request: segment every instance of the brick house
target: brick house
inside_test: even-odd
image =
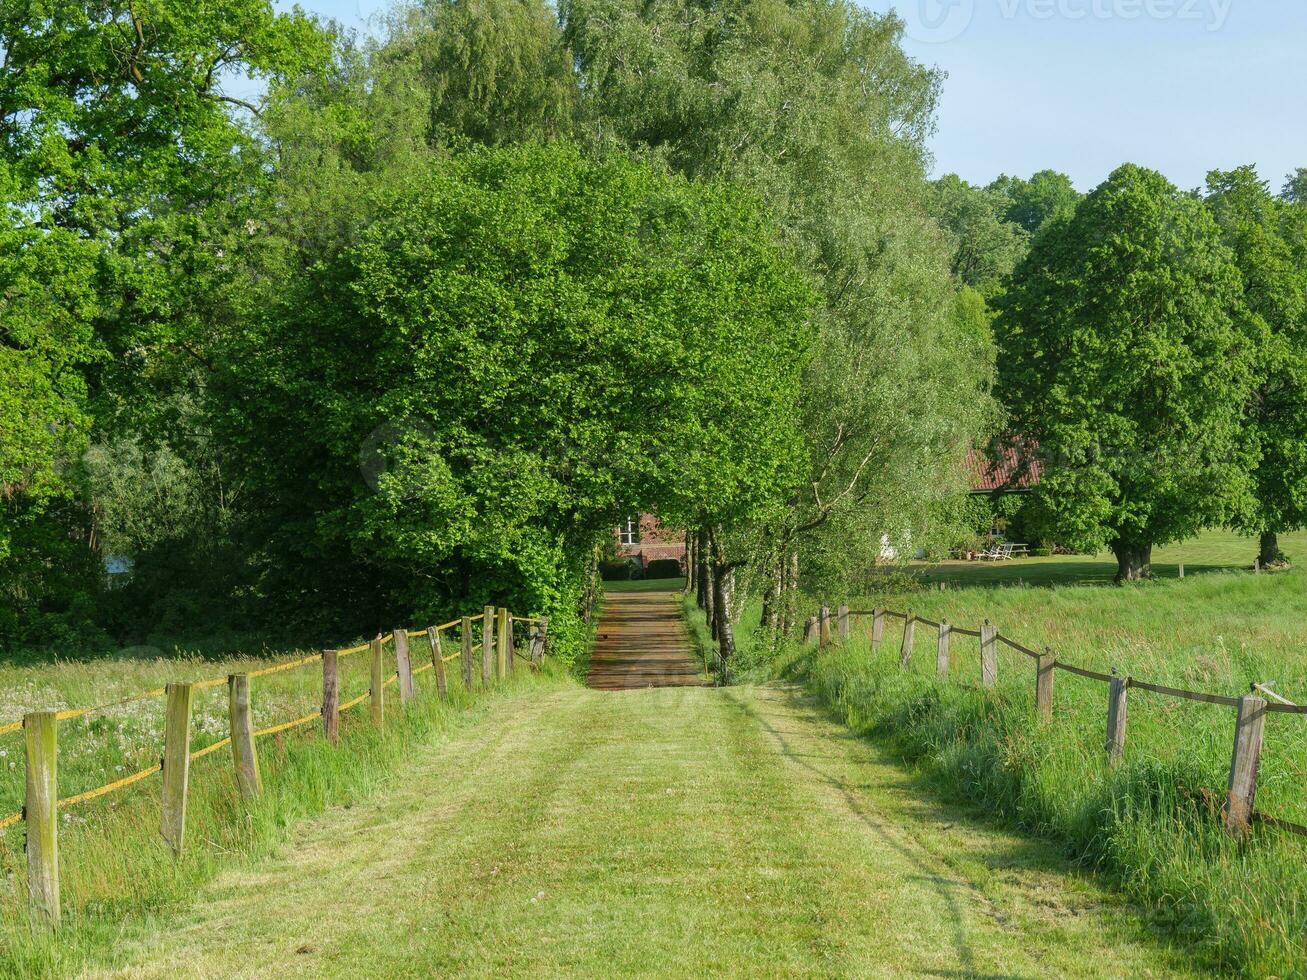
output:
[[[646,569],[651,561],[662,559],[676,559],[684,573],[685,567],[686,546],[684,532],[664,529],[653,514],[640,514],[625,521],[615,529],[618,553],[625,558],[638,561],[642,570]]]

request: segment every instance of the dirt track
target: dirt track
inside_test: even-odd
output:
[[[696,686],[708,683],[702,675],[678,607],[680,592],[654,592],[607,593],[586,682],[590,688],[613,690],[676,686]]]

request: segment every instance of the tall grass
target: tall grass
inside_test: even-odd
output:
[[[850,643],[824,651],[791,645],[769,659],[756,644],[747,644],[741,659],[760,673],[803,679],[851,728],[884,741],[931,776],[943,793],[973,801],[1031,831],[1065,842],[1071,857],[1104,873],[1210,958],[1248,975],[1307,976],[1307,847],[1301,839],[1260,828],[1242,843],[1224,834],[1218,814],[1227,779],[1234,725],[1234,709],[1130,691],[1125,761],[1112,770],[1104,753],[1107,685],[1057,672],[1054,719],[1043,724],[1034,716],[1034,662],[1000,645],[999,685],[991,691],[980,687],[978,641],[954,635],[949,680],[935,679],[935,632],[918,624],[910,669],[899,669],[900,622],[890,620],[881,650],[869,650],[868,620],[857,622]],[[1246,692],[1251,681],[1270,681],[1294,700],[1307,701],[1307,654],[1302,637],[1307,621],[1307,576],[1293,572],[1273,575],[1218,574],[1123,589],[1102,586],[966,588],[941,593],[904,590],[851,599],[854,609],[883,605],[974,628],[988,617],[1006,634],[1031,647],[1049,646],[1065,661],[1102,671],[1109,669],[1167,685],[1234,695]],[[1307,824],[1307,718],[1274,714],[1268,720],[1257,809]],[[749,634],[753,612],[749,609],[741,633]]]
[[[285,839],[296,821],[334,805],[351,804],[384,785],[416,747],[479,717],[486,696],[462,689],[454,660],[448,702],[436,699],[433,671],[418,677],[419,697],[401,709],[396,686],[389,687],[385,729],[370,725],[367,701],[342,715],[340,743],[328,745],[317,724],[257,740],[264,793],[252,804],[243,803],[236,789],[229,750],[219,750],[191,763],[185,852],[176,860],[158,835],[160,781],[157,775],[117,793],[62,811],[60,822],[60,864],[64,922],[56,937],[28,927],[22,827],[12,828],[0,842],[0,975],[65,976],[112,942],[127,917],[156,916],[194,899],[198,887],[223,867],[265,853]],[[60,796],[66,796],[157,760],[162,741],[162,699],[151,699],[97,715],[60,723]],[[109,665],[69,671],[68,685],[93,687],[79,692],[97,699],[175,680],[267,665],[267,660],[241,659],[224,664],[166,661],[166,677],[134,663],[115,676]],[[308,714],[320,704],[321,667],[313,665],[251,681],[256,727]],[[196,693],[192,747],[199,748],[227,735],[225,686]],[[549,667],[540,674],[521,669],[497,688],[495,696],[567,682]],[[367,689],[367,652],[341,661],[341,701]],[[21,793],[22,765],[0,772],[0,792],[9,807]],[[43,674],[38,682],[60,692],[60,673]],[[21,736],[9,740],[7,763],[22,749]],[[425,647],[414,638],[414,663],[421,664]]]

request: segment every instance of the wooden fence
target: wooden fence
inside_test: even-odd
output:
[[[1107,686],[1105,751],[1109,764],[1115,765],[1123,758],[1126,742],[1128,692],[1132,689],[1235,709],[1233,742],[1223,821],[1230,834],[1243,835],[1254,822],[1307,837],[1307,827],[1255,811],[1254,807],[1266,716],[1270,714],[1307,715],[1307,706],[1292,704],[1262,684],[1251,684],[1250,693],[1238,697],[1178,689],[1117,674],[1094,671],[1059,660],[1047,646],[1037,651],[1002,634],[987,620],[977,629],[969,629],[903,612],[886,609],[852,610],[842,604],[833,616],[829,606],[807,620],[803,640],[824,647],[849,640],[852,617],[871,617],[870,639],[873,652],[883,644],[887,619],[897,619],[904,623],[899,652],[899,669],[909,669],[914,651],[916,623],[937,631],[936,672],[940,679],[948,679],[954,635],[978,640],[978,677],[981,687],[992,688],[998,683],[998,647],[999,643],[1033,660],[1036,715],[1044,719],[1052,718],[1054,677],[1057,670]]]
[[[261,789],[256,739],[320,721],[325,739],[335,745],[339,738],[341,713],[369,700],[371,722],[384,727],[386,690],[396,684],[401,707],[417,696],[413,678],[433,670],[439,699],[448,699],[447,664],[460,659],[462,683],[470,691],[474,687],[474,623],[481,623],[480,686],[484,688],[514,672],[516,658],[526,659],[533,668],[539,665],[548,647],[548,617],[515,617],[506,609],[486,606],[480,614],[410,631],[399,628],[357,646],[322,653],[254,671],[186,683],[175,683],[94,707],[28,713],[20,720],[0,726],[0,735],[22,730],[25,737],[26,777],[24,809],[0,820],[0,831],[23,820],[26,830],[29,906],[34,921],[57,927],[60,917],[57,811],[120,790],[157,773],[161,774],[160,832],[175,855],[183,853],[190,763],[230,745],[235,782],[243,799],[257,798]],[[58,722],[155,696],[165,699],[164,751],[159,763],[77,795],[59,799],[57,782]],[[252,726],[252,679],[320,663],[322,667],[322,695],[320,711],[256,731]],[[196,691],[227,684],[230,735],[195,751],[190,750],[192,697]],[[341,704],[338,672],[340,659],[367,651],[371,657],[369,689]],[[430,642],[431,662],[414,669],[410,655],[409,633],[424,633]],[[460,648],[446,656],[443,652],[441,633],[458,628]],[[528,626],[526,654],[519,651],[514,639],[514,626]],[[394,669],[388,672],[386,647],[391,647]]]

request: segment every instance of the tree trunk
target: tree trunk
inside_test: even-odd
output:
[[[798,624],[797,597],[799,577],[799,556],[796,544],[789,551],[783,571],[784,575],[781,634],[787,638],[793,636]]]
[[[697,605],[708,614],[711,607],[711,598],[708,563],[707,533],[705,529],[698,528],[695,535],[696,539],[695,546]],[[711,614],[708,619],[711,623]]]
[[[1111,548],[1118,561],[1118,570],[1115,580],[1118,584],[1128,581],[1136,581],[1151,578],[1151,544],[1139,544],[1121,541],[1112,542]]]
[[[595,595],[595,581],[598,574],[598,552],[593,550],[586,564],[586,582],[583,597],[583,618],[585,626],[588,630],[591,624]]]
[[[1287,558],[1280,550],[1278,544],[1278,534],[1274,531],[1264,531],[1260,534],[1259,563],[1262,568],[1266,568],[1279,564],[1287,564]]]
[[[696,593],[696,574],[695,535],[687,530],[686,537],[685,572],[686,576],[685,592],[689,594]]]
[[[714,605],[716,613],[719,660],[719,681],[724,684],[730,682],[730,673],[735,653],[735,644],[733,627],[730,612],[730,597],[732,573],[715,562],[713,572],[714,596]]]
[[[766,570],[767,577],[762,602],[761,626],[769,645],[774,645],[777,637],[780,620],[780,605],[783,600],[784,580],[784,567],[785,555],[776,555]]]

